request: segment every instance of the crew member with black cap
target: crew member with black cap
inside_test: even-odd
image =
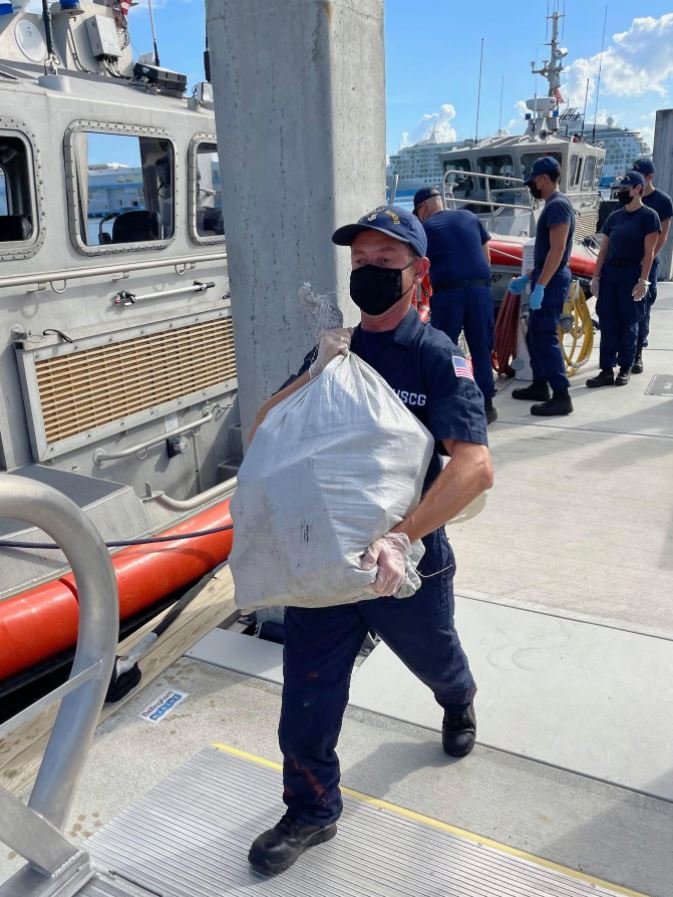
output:
[[[633,170],[642,174],[645,180],[645,188],[642,199],[645,205],[658,213],[662,229],[655,246],[655,254],[649,277],[651,284],[647,295],[643,302],[643,310],[639,323],[639,330],[636,357],[630,372],[635,374],[642,373],[644,369],[642,357],[643,349],[647,347],[650,325],[651,308],[657,297],[658,256],[668,239],[673,215],[673,203],[671,196],[655,187],[653,182],[655,171],[654,162],[648,158],[643,158],[636,161],[633,166]]]
[[[414,212],[423,224],[428,240],[427,256],[430,261],[430,277],[433,293],[431,303],[431,325],[443,331],[456,344],[462,329],[469,348],[476,382],[483,394],[488,423],[497,420],[497,412],[493,405],[495,390],[492,366],[494,315],[494,305],[490,287],[490,257],[488,243],[490,236],[476,216],[466,209],[444,211],[441,194],[437,186],[418,190],[414,197]]]
[[[476,722],[472,702],[476,688],[453,623],[453,589],[454,557],[444,531],[444,524],[493,483],[482,397],[460,352],[444,333],[422,323],[411,304],[412,292],[428,269],[425,232],[417,218],[401,208],[383,205],[364,216],[356,223],[339,228],[331,238],[339,246],[350,246],[352,270],[349,293],[361,311],[361,323],[353,330],[325,331],[317,351],[310,352],[295,379],[261,407],[257,426],[272,407],[319,375],[331,358],[352,349],[382,376],[436,439],[436,449],[430,464],[420,504],[390,532],[368,547],[361,562],[364,569],[378,569],[372,599],[326,608],[287,607],[285,617],[284,678],[279,737],[284,759],[284,795],[287,811],[278,824],[258,837],[248,852],[253,868],[269,876],[286,870],[307,848],[333,838],[342,808],[336,747],[347,701],[352,668],[367,631],[374,631],[431,690],[443,711],[442,740],[444,751],[452,757],[466,756],[475,744]],[[392,597],[404,577],[405,557],[413,541],[422,538],[426,552],[419,569],[424,583],[412,597],[400,600]],[[440,453],[450,457],[445,467],[440,462]]]
[[[597,297],[597,312],[599,317],[601,337],[599,360],[601,373],[585,382],[588,387],[595,388],[614,385],[621,386],[628,384],[636,355],[640,319],[643,313],[643,304],[650,286],[649,276],[661,228],[658,213],[643,204],[644,176],[636,171],[629,171],[618,183],[618,199],[622,207],[610,213],[603,227],[603,238],[591,285],[592,294]],[[615,379],[614,365],[619,365],[619,371]]]
[[[575,222],[575,214],[571,203],[559,188],[561,169],[557,160],[549,155],[535,159],[530,174],[525,182],[534,198],[544,200],[545,206],[537,222],[533,271],[514,279],[510,285],[511,292],[520,293],[530,281],[529,313],[527,343],[533,375],[533,382],[529,387],[512,390],[513,399],[536,400],[541,403],[531,406],[531,414],[541,416],[567,415],[573,411],[565,365],[558,338],[558,327],[564,303],[567,299],[571,278],[568,262],[571,252]]]

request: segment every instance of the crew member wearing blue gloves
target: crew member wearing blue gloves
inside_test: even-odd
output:
[[[535,160],[526,183],[535,199],[544,199],[545,205],[537,224],[534,254],[534,268],[530,273],[514,279],[509,286],[511,291],[519,295],[530,281],[531,288],[527,337],[527,343],[533,374],[533,382],[530,386],[513,390],[512,396],[517,399],[541,402],[531,407],[531,414],[541,416],[567,415],[573,411],[565,365],[557,334],[561,313],[568,294],[571,278],[568,262],[571,252],[575,222],[575,213],[570,201],[559,189],[561,170],[559,163],[550,155]]]
[[[427,256],[430,261],[430,276],[433,292],[431,308],[431,325],[444,332],[454,343],[458,342],[460,333],[463,329],[471,357],[475,380],[483,395],[488,424],[497,420],[497,412],[493,405],[495,389],[492,365],[492,356],[494,321],[494,304],[490,286],[490,259],[488,245],[490,236],[475,214],[465,209],[444,211],[439,188],[431,187],[417,191],[414,198],[414,213],[423,224],[428,240]]]
[[[630,373],[637,374],[642,373],[644,369],[642,357],[643,349],[648,346],[651,308],[657,297],[658,254],[667,242],[673,217],[673,201],[669,195],[655,187],[653,183],[655,168],[651,159],[644,158],[636,161],[632,169],[643,175],[645,182],[645,188],[642,199],[645,205],[658,213],[662,229],[656,244],[654,260],[649,274],[650,286],[647,296],[643,301],[643,311],[640,319],[636,357]]]
[[[649,276],[661,228],[658,213],[643,204],[644,176],[636,171],[630,171],[618,183],[618,197],[621,207],[610,214],[603,227],[603,238],[591,286],[592,294],[598,297],[597,306],[601,332],[600,357],[600,373],[586,382],[587,387],[594,388],[613,385],[622,386],[628,384],[636,355],[640,319],[643,313],[643,303],[647,296],[650,285]],[[615,379],[614,367],[619,364],[619,371]]]

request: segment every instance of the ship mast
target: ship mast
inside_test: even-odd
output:
[[[559,46],[558,38],[559,32],[559,22],[564,17],[562,13],[555,11],[548,18],[552,22],[551,38],[548,44],[550,48],[550,58],[544,62],[541,68],[535,68],[535,62],[531,63],[532,73],[540,75],[545,78],[548,84],[548,91],[546,96],[527,101],[527,105],[532,114],[527,116],[528,122],[527,135],[534,136],[545,132],[556,132],[559,128],[559,106],[565,102],[561,94],[561,74],[563,70],[562,60],[567,54],[567,50]]]

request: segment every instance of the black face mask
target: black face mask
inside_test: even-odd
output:
[[[370,316],[377,316],[386,312],[408,292],[402,293],[402,272],[415,263],[413,261],[401,269],[386,268],[373,265],[366,265],[353,270],[350,277],[350,294],[352,299],[361,310]]]
[[[633,198],[628,191],[620,191],[617,195],[617,200],[621,206],[625,206],[629,204]]]
[[[534,199],[542,199],[542,193],[540,189],[533,184],[529,185],[529,190]]]

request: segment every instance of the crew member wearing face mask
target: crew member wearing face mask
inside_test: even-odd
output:
[[[257,425],[275,404],[320,375],[328,361],[351,348],[385,379],[406,406],[431,432],[437,441],[419,506],[390,532],[371,545],[361,560],[365,569],[379,568],[374,586],[379,598],[329,608],[287,608],[285,613],[284,680],[279,737],[284,759],[284,796],[287,812],[276,826],[256,838],[248,858],[254,869],[271,875],[288,869],[305,849],[333,838],[342,807],[336,746],[348,697],[349,680],[358,651],[368,631],[374,631],[431,690],[443,711],[442,744],[447,755],[461,758],[473,749],[477,727],[472,702],[476,689],[453,622],[453,585],[454,559],[443,525],[493,482],[483,400],[464,357],[444,333],[422,323],[411,303],[413,291],[428,269],[426,234],[417,218],[399,207],[383,206],[333,233],[334,243],[351,248],[351,297],[361,310],[361,322],[352,333],[346,329],[327,331],[294,379],[260,409]],[[413,541],[423,539],[426,552],[418,571],[426,578],[414,596],[402,600],[391,597],[404,575],[404,559]],[[442,468],[440,454],[450,456],[450,462]]]
[[[418,190],[414,197],[414,212],[423,224],[428,240],[427,255],[431,263],[430,276],[432,287],[431,320],[432,326],[445,332],[455,344],[463,329],[471,357],[476,382],[483,394],[488,423],[492,423],[498,418],[493,402],[495,391],[492,363],[494,316],[494,305],[490,287],[490,257],[488,245],[490,236],[476,216],[466,209],[444,210],[441,194],[437,187]]]
[[[568,415],[573,409],[565,365],[558,338],[558,327],[564,303],[567,299],[571,278],[568,262],[571,252],[575,222],[575,214],[571,203],[559,188],[561,169],[558,161],[549,155],[535,160],[529,176],[525,182],[534,198],[544,200],[545,205],[536,225],[533,271],[514,279],[510,285],[511,292],[521,293],[526,285],[530,282],[529,313],[527,333],[527,343],[533,375],[533,383],[528,387],[513,390],[512,395],[515,399],[541,402],[531,406],[531,414],[542,416]]]
[[[600,373],[585,383],[590,388],[628,384],[636,355],[640,320],[650,285],[650,273],[661,227],[657,212],[643,204],[644,178],[638,171],[630,171],[619,181],[617,197],[621,207],[610,214],[603,227],[603,238],[591,286],[592,293],[597,297],[597,311],[600,323]],[[620,368],[615,378],[614,370],[616,365]]]
[[[651,309],[657,297],[658,258],[668,239],[673,218],[673,201],[669,195],[654,186],[655,167],[653,161],[648,158],[637,159],[633,166],[633,170],[642,174],[645,180],[645,187],[643,195],[643,203],[656,211],[659,216],[662,229],[656,244],[654,258],[649,277],[651,282],[648,294],[643,301],[643,312],[640,319],[636,356],[631,372],[635,374],[643,373],[644,368],[642,355],[644,350],[648,345]]]

